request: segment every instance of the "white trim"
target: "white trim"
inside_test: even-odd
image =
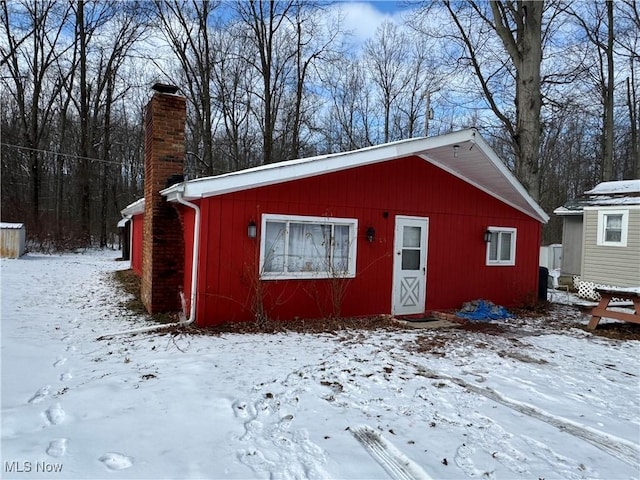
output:
[[[491,242],[487,242],[486,249],[486,266],[515,266],[516,262],[517,229],[512,227],[490,226],[486,229],[493,233],[511,233],[510,258],[507,260],[499,260],[501,235],[499,235],[499,242],[497,248],[497,253],[498,257],[495,261],[490,259],[491,247]]]
[[[411,315],[424,313],[426,309],[427,267],[429,228],[429,217],[423,217],[400,215],[396,215],[395,218],[393,252],[391,314],[396,315]],[[423,229],[423,234],[420,240],[420,264],[422,271],[418,270],[418,274],[414,277],[418,282],[417,286],[418,290],[417,301],[415,305],[407,305],[402,303],[402,283],[411,275],[403,272],[410,272],[416,270],[402,270],[402,249],[404,248],[400,241],[403,240],[405,226],[415,226]]]
[[[354,218],[347,218],[272,214],[264,213],[261,218],[260,245],[260,256],[259,261],[260,275],[260,279],[265,280],[308,279],[326,279],[335,277],[340,278],[354,278],[356,274],[357,242],[358,232],[358,220]],[[333,273],[329,271],[325,272],[313,271],[289,272],[266,272],[264,269],[266,242],[266,231],[268,222],[286,222],[331,225],[345,225],[349,227],[349,250],[348,267],[346,272]],[[285,238],[285,249],[288,243]]]
[[[120,211],[123,216],[131,216],[140,214],[144,213],[145,205],[145,201],[144,197],[133,202]]]
[[[216,176],[198,179],[175,185],[160,192],[170,201],[175,201],[178,188],[184,188],[184,198],[192,200],[296,180],[411,156],[417,156],[481,190],[504,203],[545,224],[550,218],[529,195],[524,188],[475,129],[468,129],[439,136],[403,140],[353,151],[280,162]],[[454,156],[453,145],[458,145],[459,154]]]
[[[596,243],[598,246],[621,247],[627,247],[629,213],[629,209],[610,209],[598,209],[597,230],[597,236]],[[607,241],[605,237],[606,233],[605,225],[606,223],[606,217],[621,215],[621,239],[619,242]]]

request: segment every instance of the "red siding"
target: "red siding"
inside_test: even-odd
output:
[[[356,277],[349,281],[341,312],[343,316],[389,314],[391,309],[392,263],[393,238],[396,214],[429,217],[426,310],[457,308],[465,301],[483,298],[508,306],[518,305],[536,295],[541,223],[417,157],[411,157],[271,186],[257,188],[202,200],[202,226],[197,319],[201,326],[229,321],[253,320],[251,303],[258,286],[262,289],[265,307],[270,317],[276,319],[312,318],[331,313],[331,306],[327,297],[329,280],[289,280],[256,282],[260,231],[256,240],[247,238],[247,225],[252,218],[259,227],[262,213],[358,218],[359,223]],[[517,228],[516,266],[485,266],[486,246],[482,234],[488,225]],[[372,245],[363,238],[369,225],[376,229],[376,240]],[[190,265],[191,257],[187,254],[184,261]],[[185,265],[185,285],[187,285],[187,265]],[[185,221],[185,233],[191,229]]]
[[[132,225],[131,228],[131,268],[137,275],[142,276],[142,261],[143,239],[143,233],[144,217],[142,213],[138,215],[134,215],[131,220]]]

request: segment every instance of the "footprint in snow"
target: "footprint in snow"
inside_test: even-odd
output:
[[[256,473],[260,473],[272,470],[275,464],[269,460],[267,460],[260,450],[246,450],[242,449],[238,451],[237,455],[240,462],[252,468]]]
[[[49,394],[50,388],[52,388],[48,385],[39,389],[28,401],[28,403],[32,404],[36,404],[39,403],[45,399]]]
[[[66,372],[60,375],[60,381],[64,382],[73,378],[71,372],[69,371],[70,372]]]
[[[50,442],[46,452],[49,456],[56,457],[61,457],[66,454],[67,444],[67,438],[61,438],[59,439],[55,439]]]
[[[57,403],[50,407],[42,413],[47,421],[50,425],[57,425],[63,422],[66,416],[65,412],[62,408],[59,403]]]
[[[116,452],[108,452],[100,457],[98,460],[104,464],[109,470],[121,470],[132,467],[134,459],[132,457]]]
[[[54,362],[53,366],[55,367],[59,367],[65,364],[67,360],[68,359],[64,357],[60,357]]]

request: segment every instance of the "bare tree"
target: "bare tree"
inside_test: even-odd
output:
[[[245,61],[253,67],[260,76],[261,80],[261,88],[259,92],[255,92],[261,103],[261,107],[258,113],[262,129],[263,145],[263,163],[268,164],[276,161],[274,154],[274,141],[280,108],[284,93],[288,71],[292,66],[292,61],[295,57],[296,51],[292,46],[295,42],[289,17],[293,12],[297,5],[294,0],[288,0],[280,2],[261,0],[249,0],[236,3],[237,12],[241,20],[251,33],[248,39],[253,48],[245,53]]]
[[[35,2],[25,1],[15,6],[15,10],[9,10],[9,2],[2,2],[2,10],[0,18],[5,36],[5,40],[0,47],[0,52],[7,67],[8,76],[3,78],[8,91],[17,104],[23,146],[27,149],[29,177],[30,205],[29,228],[37,234],[40,229],[41,178],[42,152],[45,138],[53,115],[56,96],[62,86],[52,78],[51,74],[58,59],[69,46],[63,44],[63,30],[69,14],[69,8],[52,0],[45,2]]]
[[[219,164],[213,154],[213,110],[211,86],[214,64],[213,65],[214,54],[212,42],[211,24],[219,2],[205,0],[154,0],[157,15],[161,22],[162,30],[170,45],[178,61],[186,82],[183,89],[190,105],[190,110],[194,116],[189,125],[200,153],[195,156],[200,160],[201,172],[209,176],[224,170],[224,165]]]
[[[406,69],[405,60],[408,54],[408,39],[393,22],[386,21],[377,30],[374,39],[368,41],[365,46],[365,56],[371,66],[372,74],[372,80],[379,90],[383,109],[384,121],[382,142],[386,143],[390,141],[391,127],[391,117],[392,107],[411,79],[405,73]]]
[[[445,5],[465,44],[469,61],[481,85],[487,102],[510,136],[516,158],[515,167],[516,175],[534,199],[540,200],[540,173],[538,161],[541,129],[540,114],[542,103],[540,83],[541,79],[540,73],[542,58],[542,26],[544,2],[535,0],[506,0],[489,2],[490,14],[486,10],[484,2],[468,2],[476,18],[493,31],[500,40],[512,65],[515,79],[515,118],[501,105],[495,100],[490,81],[492,73],[485,71],[480,63],[476,48],[457,10],[450,1],[445,0]]]
[[[581,26],[587,39],[597,49],[594,61],[594,67],[590,69],[590,76],[595,83],[596,90],[599,94],[602,111],[601,158],[600,181],[615,180],[613,151],[614,143],[614,94],[615,82],[614,59],[614,43],[615,39],[613,19],[613,1],[607,0],[605,4],[595,3],[591,5],[580,5],[578,10],[573,10],[572,15],[577,23]]]

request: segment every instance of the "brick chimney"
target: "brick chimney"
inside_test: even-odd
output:
[[[145,118],[145,165],[144,196],[145,200],[142,267],[141,298],[149,313],[176,311],[181,310],[180,293],[183,283],[184,255],[184,242],[182,224],[177,210],[158,193],[167,186],[167,182],[170,177],[183,174],[185,148],[184,133],[186,117],[186,99],[176,94],[178,88],[168,85],[157,84],[153,86],[154,94],[146,107]]]

